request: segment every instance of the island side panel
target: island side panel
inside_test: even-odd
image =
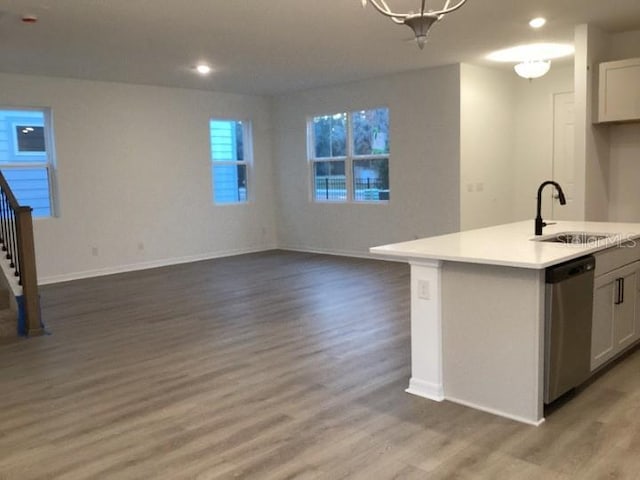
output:
[[[444,397],[442,371],[442,355],[441,302],[441,273],[440,268],[443,262],[437,261],[424,260],[410,262],[411,268],[411,378],[406,392],[416,395],[438,401],[442,401]]]
[[[444,262],[441,271],[443,385],[446,399],[537,426],[543,421],[544,284],[544,270],[540,270],[449,262]]]

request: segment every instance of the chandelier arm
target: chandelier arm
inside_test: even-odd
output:
[[[460,0],[457,4],[451,7],[447,7],[450,3],[450,1],[447,1],[444,8],[441,10],[430,12],[429,13],[433,15],[442,16],[458,9],[463,6],[466,2],[468,0]]]
[[[388,12],[393,14],[394,16],[389,17],[394,23],[402,25],[404,22],[405,18],[397,18],[402,14],[396,14],[392,12],[390,8],[386,2],[386,0],[379,0],[382,5]]]
[[[448,9],[451,2],[451,0],[446,0],[446,2],[443,8],[443,10],[444,10]],[[439,16],[438,14],[438,20],[441,20],[444,16],[444,14],[440,14]]]
[[[392,12],[390,8],[386,2],[386,0],[379,0],[382,5],[388,12],[394,14],[392,15],[395,15],[390,17],[392,21],[396,23],[401,25],[404,24],[404,19],[410,15],[403,16],[403,14],[396,14]],[[398,17],[402,17],[403,18],[398,18]]]
[[[402,23],[402,21],[410,15],[406,14],[401,14],[392,12],[389,7],[384,0],[369,0],[376,10],[377,10],[382,14],[390,18],[398,23]]]
[[[387,3],[386,0],[379,0],[380,3],[384,8],[387,12],[392,13],[391,9]]]
[[[426,0],[422,0],[421,5],[421,16],[423,16],[425,12],[426,2]],[[447,0],[447,4],[448,2],[450,0]],[[446,6],[445,7],[446,9]]]

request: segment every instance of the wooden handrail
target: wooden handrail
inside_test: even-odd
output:
[[[16,211],[21,208],[10,187],[4,176],[0,170],[0,189],[4,192],[7,199],[12,210]],[[29,207],[23,207],[26,208],[31,208]]]
[[[28,206],[20,206],[2,172],[0,170],[0,235],[2,242],[2,249],[7,252],[6,258],[10,260],[11,266],[20,280],[23,296],[22,306],[24,317],[25,333],[29,336],[43,335],[44,331],[40,316],[40,305],[38,289],[32,215],[32,208]]]

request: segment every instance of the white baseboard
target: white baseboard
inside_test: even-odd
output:
[[[375,255],[368,252],[345,250],[336,250],[316,248],[311,248],[295,246],[281,246],[283,245],[277,247],[279,250],[319,254],[347,257],[391,261],[402,263],[407,263],[407,260],[388,257],[382,257],[379,255]]]
[[[439,402],[445,399],[444,395],[443,384],[436,384],[413,378],[411,378],[410,380],[409,387],[405,391],[411,394]]]
[[[446,400],[455,403],[468,407],[512,420],[529,425],[536,426],[536,427],[542,425],[545,421],[544,417],[538,420],[526,418],[521,416],[512,414],[495,409],[476,404],[472,402],[461,400],[456,398],[448,397],[447,395]]]
[[[473,403],[444,395],[443,385],[435,384],[411,377],[409,386],[405,392],[431,400],[440,402],[445,400],[478,410],[522,423],[538,427],[545,422],[544,418],[537,420],[523,417]]]
[[[44,277],[41,277],[38,282],[39,285],[44,285],[69,281],[109,275],[134,271],[150,269],[186,263],[190,263],[195,262],[244,254],[255,253],[277,249],[279,247],[270,245],[257,248],[240,249],[179,257],[158,260],[98,269]]]
[[[406,261],[393,258],[382,258],[378,255],[374,255],[367,252],[355,251],[347,251],[311,248],[291,246],[268,245],[259,248],[239,249],[180,257],[171,258],[159,260],[84,271],[66,274],[40,277],[38,283],[40,285],[44,285],[114,274],[156,268],[167,266],[213,259],[272,250],[280,250],[358,258],[378,260],[385,260],[406,263]]]

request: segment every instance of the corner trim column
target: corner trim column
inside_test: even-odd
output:
[[[442,338],[441,291],[441,270],[442,262],[437,260],[410,260],[411,270],[411,378],[406,392],[412,394],[437,401],[444,401]]]

